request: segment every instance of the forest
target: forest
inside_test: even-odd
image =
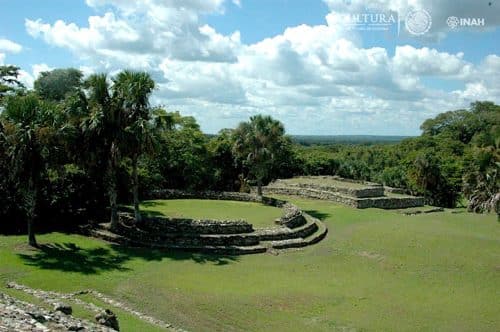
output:
[[[0,229],[5,232],[23,232],[34,225],[40,230],[58,227],[71,227],[94,220],[112,217],[120,204],[139,204],[140,199],[153,190],[165,188],[228,191],[248,191],[251,186],[261,187],[273,179],[304,175],[337,175],[348,178],[378,182],[388,186],[405,188],[414,195],[424,196],[430,205],[448,207],[465,206],[472,212],[499,212],[500,128],[500,106],[488,101],[473,102],[468,109],[446,110],[421,124],[421,135],[394,142],[389,139],[366,141],[359,145],[350,141],[307,143],[295,140],[286,134],[283,124],[269,116],[255,115],[235,128],[223,129],[216,135],[205,135],[195,119],[163,106],[151,106],[149,99],[155,88],[155,83],[148,73],[123,71],[112,77],[102,74],[93,74],[87,77],[77,69],[58,69],[42,73],[35,82],[33,89],[27,89],[19,81],[19,68],[14,66],[0,66],[0,223]]]

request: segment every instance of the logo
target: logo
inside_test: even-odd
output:
[[[466,18],[464,17],[460,18],[453,16],[451,16],[447,18],[446,22],[448,26],[452,29],[455,29],[459,27],[475,27],[479,26],[481,27],[485,25],[485,19],[483,18],[469,18],[471,17]]]
[[[406,29],[412,34],[417,36],[422,35],[429,31],[432,24],[432,20],[430,14],[425,10],[421,9],[419,10],[412,10],[406,15],[405,22]]]
[[[340,16],[340,20],[342,24],[351,30],[378,31],[389,31],[392,26],[399,23],[399,18],[396,12],[392,12],[366,12],[362,13],[358,13],[346,14]]]
[[[447,18],[446,22],[449,27],[453,29],[457,28],[458,27],[460,23],[459,18],[454,16],[451,16]]]

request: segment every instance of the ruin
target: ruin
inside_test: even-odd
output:
[[[293,195],[308,198],[327,200],[347,205],[356,208],[368,208],[399,209],[424,206],[425,202],[424,198],[408,195],[404,189],[387,187],[376,183],[364,181],[357,181],[336,176],[301,176],[288,179],[279,179],[271,183],[267,186],[263,188],[263,193],[270,194]]]

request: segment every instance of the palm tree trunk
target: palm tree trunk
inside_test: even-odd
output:
[[[35,235],[34,228],[34,216],[30,216],[29,218],[28,216],[28,241],[29,245],[36,248],[38,246]]]
[[[257,190],[258,196],[262,196],[263,195],[262,190],[262,181],[260,177],[257,180],[257,184],[258,188],[257,186],[258,192]]]
[[[137,155],[134,155],[132,159],[132,163],[133,191],[133,197],[134,209],[135,219],[136,223],[141,221],[141,216],[139,206],[139,195],[138,190],[139,184],[138,180],[137,167],[138,160]]]
[[[33,247],[38,247],[35,235],[34,227],[35,213],[36,209],[37,193],[36,189],[34,185],[34,180],[31,178],[28,185],[27,208],[27,222],[28,240],[28,244]]]
[[[108,193],[109,193],[110,203],[111,216],[110,221],[110,228],[115,230],[118,222],[117,203],[117,195],[115,181],[112,181],[112,185],[110,182],[110,187]]]
[[[118,222],[117,199],[116,176],[116,167],[117,161],[116,163],[117,155],[116,146],[113,141],[110,152],[110,156],[108,168],[109,183],[108,184],[108,193],[110,201],[111,218],[110,219],[110,226],[111,230],[116,229]]]

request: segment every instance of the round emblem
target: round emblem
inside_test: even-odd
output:
[[[426,33],[430,28],[432,24],[432,20],[430,14],[425,10],[422,9],[418,10],[412,10],[406,15],[405,22],[406,29],[412,34],[417,35],[422,35]]]

